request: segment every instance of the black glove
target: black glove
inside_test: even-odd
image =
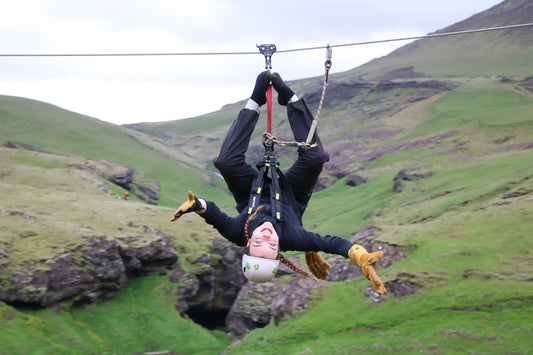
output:
[[[203,208],[200,202],[195,196],[192,191],[188,191],[188,200],[181,205],[170,220],[171,222],[175,221],[180,218],[183,214],[191,212],[196,211],[202,210]]]

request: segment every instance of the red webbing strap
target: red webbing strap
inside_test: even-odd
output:
[[[267,90],[267,131],[270,135],[272,132],[272,126],[271,122],[272,116],[272,85],[269,85],[269,86]]]

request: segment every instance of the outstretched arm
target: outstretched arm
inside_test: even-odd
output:
[[[383,258],[383,251],[368,253],[366,249],[360,245],[354,244],[343,238],[328,235],[324,236],[307,231],[301,227],[298,230],[292,231],[291,245],[284,246],[286,250],[297,250],[306,251],[306,260],[313,274],[319,278],[323,279],[327,278],[329,271],[329,265],[316,253],[312,253],[320,251],[340,255],[349,258],[352,263],[360,268],[364,276],[371,281],[373,286],[377,293],[381,295],[387,291],[377,273],[374,264]]]
[[[246,239],[244,235],[244,225],[246,221],[247,215],[242,213],[235,217],[231,217],[219,209],[219,208],[213,201],[205,201],[206,205],[205,212],[200,215],[204,218],[205,222],[213,226],[223,237],[239,246],[243,246],[246,245]]]
[[[180,218],[183,214],[195,212],[205,219],[206,223],[211,225],[226,239],[240,246],[244,246],[246,242],[243,232],[244,224],[246,216],[240,215],[236,217],[231,217],[221,211],[215,203],[204,199],[198,199],[191,190],[188,194],[188,200],[183,203],[176,211],[170,221],[175,221]]]

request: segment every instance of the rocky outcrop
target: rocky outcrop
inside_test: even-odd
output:
[[[317,281],[296,276],[286,284],[282,283],[279,278],[264,284],[245,283],[228,313],[225,324],[227,333],[236,337],[241,337],[256,328],[264,327],[272,321],[277,325],[281,321],[296,312],[305,310],[308,306],[308,300],[312,291],[330,282],[338,282],[363,276],[360,269],[356,267],[347,259],[339,256],[333,256],[327,259],[331,266],[330,273],[327,281]],[[393,280],[386,283],[388,291],[385,295],[380,296],[371,287],[364,292],[367,296],[377,302],[381,302],[382,298],[391,293],[401,297],[406,294],[416,292],[417,286],[403,279],[401,281]],[[382,267],[387,267],[398,261],[402,260],[406,257],[400,250],[391,245],[384,243],[361,242],[369,252],[380,250],[384,250],[385,256],[380,263]],[[360,239],[362,235],[372,235],[374,228],[370,228],[353,236],[352,241]],[[291,258],[291,262],[298,264],[297,258]]]
[[[224,323],[225,316],[231,307],[246,279],[240,270],[241,266],[240,249],[222,238],[216,238],[213,242],[212,249],[194,262],[197,266],[193,271],[185,271],[181,269],[176,269],[171,276],[171,280],[178,283],[178,303],[177,308],[183,315],[187,315],[197,323],[207,328],[214,328]]]
[[[350,174],[346,180],[346,184],[349,186],[355,187],[363,184],[367,182],[368,180],[356,174]]]
[[[206,328],[212,329],[224,327],[227,333],[235,337],[240,337],[257,328],[263,327],[273,321],[277,324],[294,313],[307,309],[309,296],[312,291],[330,282],[343,281],[363,276],[360,269],[356,267],[346,258],[339,256],[332,256],[327,259],[331,266],[330,273],[327,281],[317,281],[300,277],[282,264],[277,277],[268,283],[258,284],[247,281],[240,271],[241,264],[240,249],[221,239],[216,239],[212,250],[204,255],[195,262],[202,267],[196,272],[185,272],[179,269],[175,270],[171,279],[178,283],[178,310]],[[385,268],[405,258],[405,254],[396,246],[385,243],[371,241],[370,238],[379,230],[373,226],[356,234],[350,238],[351,242],[362,244],[369,252],[380,250],[384,251],[384,258],[380,262],[381,267]],[[397,279],[386,283],[390,293],[402,295],[415,290],[415,286],[408,289],[406,279],[401,279],[402,285]],[[372,289],[367,291],[369,297],[379,302],[383,299]],[[292,263],[300,265],[298,257],[289,257]],[[305,269],[306,265],[299,266]]]
[[[133,183],[133,179],[135,171],[132,167],[127,167],[125,171],[115,174],[111,175],[103,174],[103,177],[109,181],[128,190],[132,189],[131,188],[131,183]]]
[[[241,337],[254,329],[263,327],[268,325],[273,319],[276,325],[284,318],[289,316],[294,312],[307,308],[307,301],[311,291],[321,286],[327,282],[323,281],[317,281],[299,276],[294,278],[286,284],[281,283],[279,278],[275,278],[270,282],[259,284],[251,282],[246,282],[240,290],[225,320],[225,327],[226,333],[236,337]],[[279,273],[282,275],[292,273],[285,265],[281,265]],[[294,264],[299,265],[298,258],[292,257],[287,258]]]
[[[275,279],[273,281],[260,284],[251,282],[247,282],[241,289],[225,320],[225,332],[233,336],[240,337],[257,328],[261,328],[267,325],[271,319],[271,308],[274,303],[276,298],[279,294],[279,290],[283,288],[279,280]]]
[[[177,260],[170,237],[155,230],[156,237],[153,241],[141,246],[132,247],[125,243],[103,237],[93,236],[87,237],[87,244],[80,246],[81,250],[71,250],[47,260],[37,260],[32,264],[14,272],[0,283],[0,300],[13,305],[24,307],[45,307],[53,305],[62,300],[70,299],[73,304],[111,299],[124,285],[128,278],[167,268],[172,268]]]
[[[176,283],[176,309],[184,316],[209,329],[225,328],[226,332],[235,337],[241,337],[254,329],[265,326],[273,321],[276,325],[296,312],[305,310],[308,306],[308,300],[312,291],[330,282],[338,282],[363,276],[361,271],[347,259],[339,256],[332,256],[327,259],[331,266],[328,281],[319,281],[303,278],[281,264],[277,277],[270,282],[262,284],[248,283],[241,271],[241,249],[221,238],[215,238],[209,251],[198,257],[193,267],[186,270],[177,265],[178,258],[169,235],[146,226],[142,230],[155,236],[149,242],[132,237],[116,240],[101,236],[85,236],[86,242],[48,260],[40,260],[12,273],[0,283],[0,300],[18,307],[49,307],[69,299],[71,306],[111,299],[125,284],[129,278],[156,272],[165,273],[167,269],[174,269],[170,280]],[[371,241],[378,229],[372,226],[351,237],[349,241],[361,244],[370,252],[383,249],[385,256],[380,265],[385,268],[406,257],[399,247],[390,244]],[[399,277],[386,283],[389,292],[401,297],[418,289],[416,283],[407,277]],[[366,291],[368,297],[380,302],[383,296],[378,296],[371,288]],[[306,270],[306,265],[301,265],[299,257],[291,256],[290,261]],[[9,267],[8,263],[1,263],[0,268]]]
[[[403,190],[405,181],[414,181],[425,178],[429,177],[433,174],[431,172],[425,173],[420,173],[410,172],[404,169],[401,169],[393,179],[394,184],[393,187],[393,191],[397,193],[401,192]]]
[[[146,183],[141,183],[138,178],[135,171],[132,167],[126,166],[120,172],[112,174],[105,172],[100,173],[103,178],[131,192],[144,201],[150,204],[156,204],[155,201],[159,199],[158,193],[160,189],[159,182],[152,182],[153,187],[149,187]]]

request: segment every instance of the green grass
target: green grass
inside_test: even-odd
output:
[[[504,86],[498,87],[488,87],[484,88],[468,87],[459,88],[452,91],[433,105],[433,114],[431,119],[420,125],[416,131],[418,135],[428,135],[452,129],[464,129],[469,127],[473,130],[483,130],[483,134],[490,129],[500,129],[504,127],[515,127],[522,124],[527,127],[531,125],[530,113],[533,108],[533,102],[527,97]],[[477,124],[469,126],[473,121]],[[508,111],[511,106],[513,111]]]
[[[247,336],[243,343],[230,348],[229,354],[274,354],[279,353],[298,354],[304,351],[311,354],[331,353],[336,354],[367,353],[371,354],[451,353],[475,353],[498,354],[512,352],[527,354],[527,337],[532,333],[526,318],[532,314],[532,301],[522,299],[525,295],[506,291],[517,286],[514,282],[501,283],[508,288],[494,289],[497,283],[477,281],[458,282],[452,289],[448,287],[421,290],[416,297],[409,296],[402,299],[388,298],[383,304],[375,305],[357,294],[357,281],[347,285],[331,284],[321,290],[319,297],[329,302],[317,302],[312,311],[308,311],[276,327],[272,324]],[[480,296],[475,296],[475,292],[481,292]],[[253,350],[249,349],[255,343]]]
[[[38,354],[61,353],[100,354],[125,353],[141,353],[153,351],[171,351],[176,354],[218,354],[220,350],[228,345],[228,340],[223,333],[207,330],[183,318],[174,309],[175,295],[174,297],[175,284],[169,282],[168,277],[150,276],[129,280],[123,291],[112,300],[101,304],[96,304],[73,310],[55,312],[50,309],[39,311],[17,311],[0,303],[2,348],[0,354]]]

